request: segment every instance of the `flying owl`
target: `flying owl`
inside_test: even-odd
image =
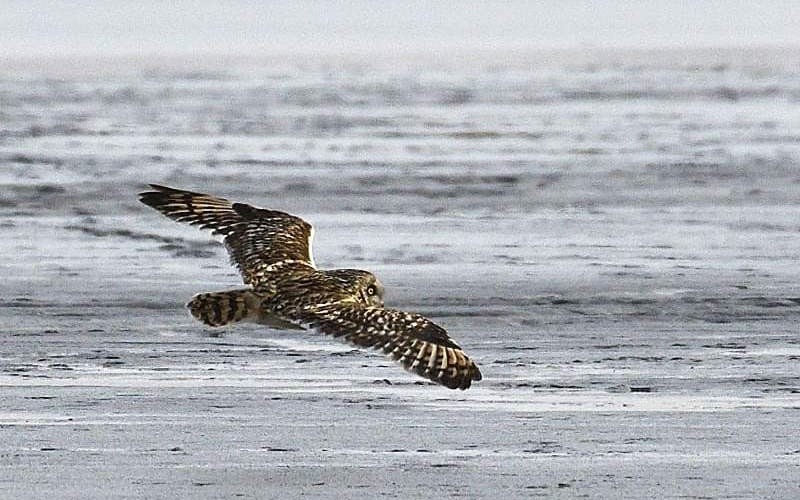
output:
[[[239,270],[248,288],[197,294],[187,305],[192,315],[207,325],[217,327],[243,321],[253,322],[280,329],[308,329],[345,340],[357,346],[379,349],[410,371],[452,389],[465,389],[482,378],[479,368],[448,335],[444,329],[422,316],[398,310],[384,308],[384,287],[374,275],[366,271],[351,269],[319,270],[315,265],[312,253],[313,227],[301,218],[282,212],[229,201],[215,196],[151,184],[153,191],[140,193],[140,201],[172,219],[205,228],[222,237],[232,262]]]

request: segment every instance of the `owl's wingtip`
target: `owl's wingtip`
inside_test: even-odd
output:
[[[481,381],[482,379],[482,374],[477,366],[475,364],[474,369],[472,376],[472,381]]]

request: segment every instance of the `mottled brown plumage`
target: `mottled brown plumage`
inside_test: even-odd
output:
[[[254,286],[269,280],[271,274],[289,265],[315,268],[310,243],[314,233],[311,225],[299,218],[283,212],[258,208],[242,203],[232,203],[224,199],[205,194],[187,191],[151,184],[155,191],[140,193],[140,201],[156,209],[174,220],[212,230],[213,234],[222,236],[232,262],[241,272],[245,283]]]
[[[473,381],[481,380],[480,370],[442,328],[420,315],[384,308],[383,287],[374,275],[366,271],[351,269],[317,270],[310,250],[313,231],[311,225],[299,218],[283,212],[259,208],[203,194],[151,184],[153,191],[140,193],[141,201],[175,220],[210,229],[215,234],[222,236],[232,262],[240,270],[244,281],[250,288],[198,294],[188,304],[192,316],[210,326],[221,326],[240,321],[251,321],[277,328],[305,328],[343,339],[357,346],[379,349],[410,371],[452,389],[468,389]]]

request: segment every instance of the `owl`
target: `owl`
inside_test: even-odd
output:
[[[384,307],[384,286],[371,272],[353,269],[320,270],[315,264],[312,252],[313,227],[303,219],[283,212],[230,201],[210,195],[151,184],[152,190],[140,193],[140,201],[172,219],[210,230],[222,239],[233,264],[241,273],[246,288],[198,294],[186,305],[194,317],[209,326],[220,327],[239,322],[253,322],[278,329],[306,329],[343,340],[356,346],[380,350],[411,372],[451,389],[466,389],[482,378],[479,368],[450,337],[443,328],[421,315]]]

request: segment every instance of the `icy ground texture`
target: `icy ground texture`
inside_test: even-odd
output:
[[[793,498],[800,492],[800,335],[800,52],[536,53],[484,59],[366,61],[362,60],[90,61],[7,63],[0,81],[0,489],[10,498],[202,498],[489,497]],[[375,271],[387,286],[389,305],[425,313],[445,327],[481,365],[485,379],[467,392],[452,392],[408,375],[384,358],[308,334],[238,326],[217,337],[193,321],[182,306],[193,293],[235,286],[239,282],[221,247],[197,230],[176,225],[135,201],[147,181],[203,190],[302,215],[317,226],[316,261],[323,267],[357,267]]]

